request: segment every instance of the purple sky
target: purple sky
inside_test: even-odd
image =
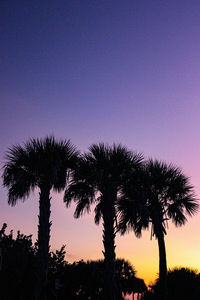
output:
[[[191,179],[199,195],[199,172],[200,143],[199,139],[200,113],[200,0],[194,0],[148,0],[96,0],[20,1],[1,0],[0,5],[1,44],[0,51],[0,120],[1,140],[0,159],[2,167],[6,149],[13,144],[25,141],[30,137],[43,137],[50,133],[59,138],[71,138],[72,142],[83,152],[90,144],[101,141],[110,143],[120,142],[130,148],[143,152],[146,157],[155,157],[179,165]],[[101,229],[93,224],[92,216],[85,217],[77,221],[72,218],[73,209],[65,210],[61,194],[53,205],[52,247],[66,243],[72,259],[87,258],[94,258],[101,255]],[[38,210],[37,193],[24,203],[20,203],[14,208],[7,207],[6,192],[2,187],[0,193],[0,222],[7,222],[9,226],[28,234],[37,232],[37,216]],[[120,255],[131,260],[137,266],[134,260],[123,248],[123,242],[119,240]],[[198,215],[191,222],[191,232],[195,231],[195,226],[200,225],[200,219]],[[128,247],[128,239],[134,239],[130,236],[125,238]],[[155,276],[154,271],[148,278]],[[135,239],[135,244],[142,242]],[[140,264],[138,268],[142,277]]]

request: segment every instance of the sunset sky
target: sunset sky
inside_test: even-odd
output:
[[[112,143],[120,143],[131,149],[144,153],[145,158],[153,157],[180,166],[195,187],[196,195],[200,197],[200,34],[200,0],[192,0],[56,0],[43,1],[39,0],[1,0],[0,5],[0,26],[1,36],[0,59],[0,123],[1,137],[0,160],[2,169],[5,159],[5,152],[11,145],[24,142],[30,137],[44,137],[52,133],[57,138],[69,138],[83,153],[90,144],[99,142]],[[94,224],[92,213],[77,220],[73,218],[74,206],[66,210],[63,201],[63,194],[52,194],[52,213],[51,248],[57,249],[66,243],[66,259],[70,262],[75,260],[103,258],[102,249],[102,227]],[[200,212],[183,227],[177,229],[170,223],[166,240],[168,268],[181,265],[200,269]],[[147,283],[156,278],[158,271],[158,249],[156,240],[150,240],[150,232],[145,232],[140,240],[131,233],[122,237],[116,236],[116,256],[127,259],[133,264],[139,277],[144,278]],[[37,238],[38,208],[38,190],[23,203],[19,202],[14,208],[7,205],[7,192],[2,186],[1,180],[0,197],[0,221],[8,223],[8,229],[20,230],[25,234],[33,233],[33,239]]]

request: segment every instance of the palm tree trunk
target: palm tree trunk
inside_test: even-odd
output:
[[[159,250],[159,286],[160,300],[167,300],[168,298],[167,293],[168,295],[167,288],[167,268],[166,253],[164,237],[162,230],[159,230],[159,232],[157,235]]]
[[[38,237],[38,249],[36,267],[36,274],[37,280],[36,278],[35,300],[45,300],[46,298],[46,290],[48,270],[49,250],[50,230],[51,222],[49,222],[50,216],[50,186],[48,185],[43,184],[40,188],[39,212],[39,216]]]
[[[105,251],[103,252],[104,256],[105,265],[104,286],[104,290],[105,300],[116,300],[117,298],[117,293],[115,275],[115,237],[114,226],[115,210],[114,206],[115,200],[115,196],[109,195],[109,196],[104,198],[103,203],[103,227],[104,225],[103,234],[103,239],[104,249]]]

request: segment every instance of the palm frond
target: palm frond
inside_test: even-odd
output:
[[[36,181],[33,175],[29,170],[29,164],[27,154],[21,146],[17,145],[9,149],[6,155],[7,161],[4,166],[3,176],[3,186],[8,189],[8,203],[13,206],[15,205],[18,199],[25,200],[29,196],[30,192],[34,189],[36,185]]]
[[[95,211],[95,217],[94,221],[95,219],[95,224],[98,225],[99,225],[100,221],[102,217],[102,210],[103,206],[101,201],[101,197],[100,196],[97,200],[97,204],[98,203],[95,208],[94,213]]]
[[[92,201],[91,199],[87,197],[88,198],[83,197],[81,198],[79,198],[77,202],[76,208],[74,213],[74,217],[77,218],[78,218],[83,215],[83,214],[87,212],[88,213],[90,212],[90,208]]]

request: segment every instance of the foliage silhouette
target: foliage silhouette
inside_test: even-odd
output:
[[[68,207],[73,199],[77,204],[74,216],[78,218],[80,216],[85,212],[89,212],[92,203],[96,203],[95,212],[95,223],[99,224],[101,217],[103,220],[103,237],[105,264],[105,299],[114,300],[116,299],[117,291],[115,276],[115,233],[114,224],[116,217],[115,205],[116,205],[118,196],[123,186],[130,176],[141,164],[142,156],[138,154],[129,151],[120,145],[109,146],[101,143],[96,145],[95,144],[90,147],[88,153],[83,155],[79,163],[79,167],[77,171],[73,173],[72,181],[65,193],[64,200],[67,206]]]
[[[47,279],[49,250],[50,228],[51,224],[50,220],[50,194],[51,190],[60,191],[65,188],[69,169],[74,167],[76,161],[77,153],[74,147],[69,140],[57,141],[51,136],[44,139],[31,139],[22,146],[16,145],[10,148],[7,153],[6,158],[7,160],[4,166],[3,179],[4,186],[8,188],[8,203],[11,205],[15,205],[19,199],[25,200],[36,187],[40,189],[39,208],[38,244],[37,263],[37,268],[36,277],[37,275],[35,294],[35,299],[45,299],[45,292]]]
[[[97,261],[86,261],[88,262],[81,261],[73,264],[69,273],[70,275],[70,285],[72,289],[71,295],[71,299],[82,299],[101,300],[105,299],[103,291],[104,286],[104,282],[103,277],[105,267],[105,263],[102,259]],[[126,261],[122,259],[117,259],[115,268],[116,272],[116,283],[119,288],[117,295],[119,300],[123,299],[121,294],[130,294],[137,291],[138,286],[137,285],[138,280],[135,276],[135,271],[131,265]],[[145,292],[146,286],[144,285],[143,289]],[[63,286],[67,286],[64,283]]]
[[[103,260],[85,262],[81,261],[70,264],[65,261],[65,246],[62,246],[61,249],[55,252],[50,252],[49,257],[49,264],[47,288],[47,296],[48,300],[57,300],[74,299],[79,300],[83,299],[100,300],[104,300],[103,288],[104,284],[103,279],[105,264]],[[0,272],[1,292],[1,300],[26,300],[32,298],[33,290],[33,284],[34,272],[37,249],[37,245],[32,245],[32,237],[23,235],[18,231],[16,239],[14,239],[12,230],[9,234],[5,233],[6,227],[5,223],[0,231],[0,247],[3,253],[3,266]],[[126,294],[139,291],[138,286],[138,278],[135,277],[135,270],[130,264],[130,263],[122,259],[116,259],[116,276],[117,284],[119,287],[119,299],[122,299],[122,293]],[[146,287],[144,284],[143,291],[145,291]]]
[[[168,296],[170,300],[186,300],[191,299],[196,300],[200,299],[200,274],[198,274],[196,270],[191,269],[182,267],[178,268],[177,267],[173,269],[168,271],[167,276]],[[143,300],[156,300],[160,299],[159,296],[159,277],[155,282],[155,284],[151,286],[151,291],[143,297]]]
[[[159,254],[159,295],[159,299],[166,300],[167,298],[167,282],[166,284],[167,268],[166,254],[164,238],[166,233],[167,225],[167,221],[170,220],[177,226],[185,225],[186,219],[186,215],[192,216],[198,209],[197,199],[195,198],[193,186],[190,185],[188,178],[184,176],[181,170],[171,165],[167,165],[166,163],[157,161],[149,160],[131,181],[128,182],[124,189],[123,194],[118,204],[119,216],[119,229],[122,234],[131,229],[135,232],[136,236],[140,237],[142,229],[147,229],[151,225],[152,234],[158,240]]]
[[[18,230],[16,239],[13,238],[13,231],[6,235],[6,229],[7,225],[3,224],[2,228],[0,231],[0,247],[2,251],[2,269],[0,273],[1,291],[1,300],[22,299],[30,299],[30,295],[32,295],[33,291],[34,268],[35,264],[35,249],[32,243],[32,235],[28,236],[21,234]]]

